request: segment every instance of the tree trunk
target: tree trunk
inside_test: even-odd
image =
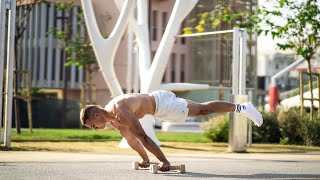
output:
[[[63,105],[62,103],[63,116],[61,124],[62,128],[66,128],[67,120],[68,107],[67,106],[67,95],[68,85],[68,81],[69,75],[68,77],[69,72],[69,68],[66,66],[64,66],[65,71],[64,76],[63,94]],[[67,59],[68,55],[68,54],[66,51],[64,52],[65,54],[64,58]]]
[[[14,76],[14,105],[15,115],[15,119],[17,134],[21,134],[21,125],[20,120],[19,101],[17,95],[18,97],[18,81],[19,73],[17,72],[18,68],[17,51],[18,39],[15,39],[14,52],[14,56],[15,62],[14,67],[15,71]]]
[[[310,115],[310,120],[314,119],[313,118],[313,111],[314,107],[313,103],[314,105],[313,98],[313,87],[312,80],[312,76],[311,72],[312,73],[311,68],[311,64],[310,60],[311,62],[310,58],[308,61],[307,59],[308,64],[308,68],[309,84],[311,96],[311,100]]]

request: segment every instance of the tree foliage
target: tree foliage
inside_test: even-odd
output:
[[[290,49],[294,51],[297,55],[301,55],[305,60],[310,61],[316,53],[318,48],[320,45],[320,2],[317,0],[306,0],[302,1],[290,0],[267,0],[271,6],[261,6],[258,11],[260,24],[257,28],[258,33],[264,32],[266,34],[271,34],[273,39],[280,39],[283,41],[276,44],[282,50]]]
[[[86,65],[95,64],[96,64],[96,60],[94,54],[93,49],[88,40],[84,37],[79,34],[74,34],[75,38],[71,38],[72,31],[71,29],[71,25],[72,24],[67,21],[71,22],[70,17],[66,17],[69,18],[69,19],[67,19],[66,27],[62,30],[57,29],[56,27],[50,28],[47,34],[53,34],[54,38],[56,38],[62,40],[62,41],[64,48],[68,53],[67,61],[66,61],[65,65],[68,66],[75,65],[81,68],[82,67]],[[75,5],[72,1],[72,3],[55,3],[55,8],[58,10],[63,10],[67,12],[72,13],[72,9],[76,6]],[[79,26],[82,26],[84,22],[84,19],[82,10],[81,9],[79,13],[78,11],[77,17],[78,21],[77,22]],[[64,18],[62,17],[57,17],[60,18]]]
[[[243,28],[247,28],[249,33],[252,33],[254,28],[257,23],[257,16],[252,8],[257,4],[253,3],[248,3],[244,0],[235,0],[234,3],[226,3],[222,0],[218,0],[216,6],[211,10],[207,11],[205,5],[198,5],[199,10],[202,12],[196,15],[198,16],[190,20],[190,22],[196,22],[196,27],[184,27],[184,34],[189,34],[195,31],[200,33],[201,32],[210,31],[216,29],[223,24],[228,24],[236,27]],[[239,8],[240,5],[244,8]]]

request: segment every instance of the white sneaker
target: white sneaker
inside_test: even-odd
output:
[[[251,120],[253,121],[256,126],[260,127],[263,123],[262,115],[260,113],[252,104],[251,102],[245,102],[247,103],[238,104],[237,103],[235,112],[242,114],[246,116]]]

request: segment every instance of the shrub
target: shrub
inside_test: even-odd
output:
[[[310,120],[309,115],[305,110],[301,115],[300,109],[296,107],[292,108],[291,107],[288,111],[283,110],[279,112],[278,119],[280,127],[280,130],[283,138],[280,139],[280,144],[302,144],[310,146],[310,145],[319,146],[320,146],[320,118],[319,116],[315,116],[313,117],[313,121]]]
[[[288,145],[289,143],[288,142],[288,138],[287,137],[285,138],[281,138],[280,140],[280,144],[283,145]]]
[[[320,117],[316,116],[315,116],[312,121],[308,118],[304,118],[301,122],[301,128],[299,129],[299,133],[302,137],[305,145],[309,146],[313,145],[316,146],[320,146]],[[308,115],[307,117],[309,117]]]
[[[205,136],[212,140],[214,142],[228,142],[229,121],[229,118],[226,116],[216,116],[218,117],[209,118],[208,122],[205,124],[204,128],[204,132]]]
[[[292,144],[303,144],[304,140],[300,129],[301,129],[302,125],[302,121],[307,121],[305,120],[309,117],[305,113],[301,115],[300,114],[300,109],[296,108],[291,108],[288,110],[281,110],[278,115],[278,119],[280,127],[280,129],[283,139],[286,139],[287,137],[287,143]]]
[[[278,112],[273,113],[269,112],[261,112],[264,122],[262,126],[261,127],[253,126],[252,137],[253,142],[260,143],[267,143],[265,142],[272,143],[279,143],[279,142],[281,138],[281,134],[279,126],[279,123],[277,119]]]

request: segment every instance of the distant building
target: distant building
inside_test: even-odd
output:
[[[271,77],[294,62],[294,57],[296,57],[292,54],[291,54],[272,51],[267,53],[260,52],[258,58],[258,69],[257,73],[258,79],[258,89],[264,91],[268,90],[271,81]],[[291,72],[289,72],[287,76],[284,76],[279,79],[278,79],[277,83],[282,86],[283,91],[284,90],[289,89],[296,84],[296,80],[295,73]]]

